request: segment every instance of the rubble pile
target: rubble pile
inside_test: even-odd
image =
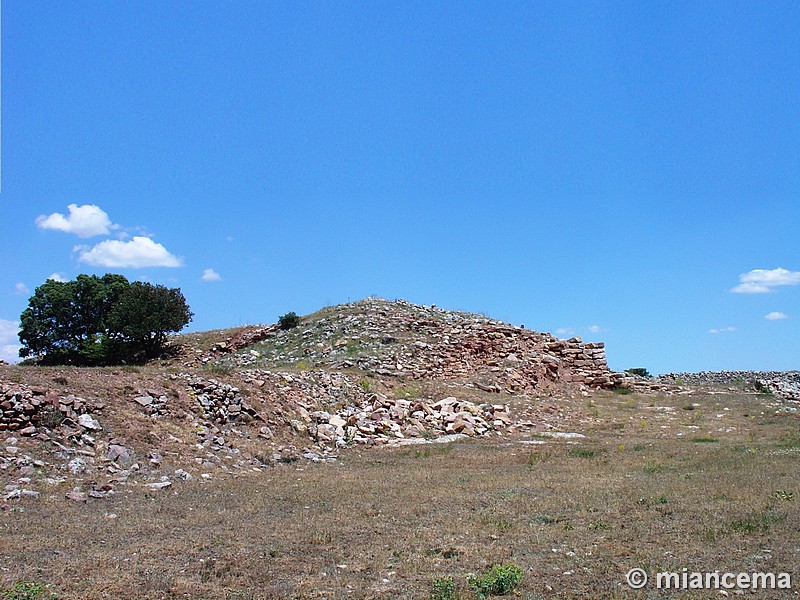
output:
[[[479,404],[449,396],[433,403],[417,400],[390,399],[373,394],[371,399],[360,406],[350,406],[334,414],[323,411],[318,411],[305,415],[306,425],[312,436],[321,441],[344,445],[350,442],[365,444],[385,443],[394,438],[421,437],[435,437],[457,433],[469,436],[485,435],[494,429],[502,429],[512,423],[506,405]]]
[[[143,393],[133,398],[132,401],[139,405],[144,412],[151,416],[165,416],[167,413],[167,405],[168,399],[166,395],[152,389],[148,389]]]
[[[608,370],[603,343],[585,343],[578,337],[565,340],[477,315],[412,304],[402,300],[367,299],[312,316],[295,329],[278,332],[261,342],[217,361],[236,368],[261,366],[272,369],[287,365],[324,368],[332,370],[357,369],[375,375],[416,379],[453,380],[474,379],[474,384],[485,391],[520,393],[543,389],[552,384],[573,383],[599,388],[610,388],[628,383],[630,376]]]
[[[474,403],[463,398],[447,397],[436,400],[428,398],[392,398],[383,393],[371,392],[365,381],[356,382],[346,373],[320,370],[293,373],[251,370],[243,373],[247,381],[261,388],[263,392],[274,396],[282,407],[275,410],[275,417],[290,425],[295,432],[320,444],[341,447],[351,444],[385,444],[391,440],[412,437],[436,437],[447,434],[460,433],[470,436],[478,436],[506,428],[513,423],[506,404]],[[270,420],[269,425],[278,426],[280,420]]]
[[[188,381],[191,396],[195,398],[202,414],[212,421],[218,424],[225,424],[233,421],[248,422],[254,419],[265,420],[242,396],[239,389],[229,384],[224,384],[214,379],[205,380],[188,375],[183,375]]]

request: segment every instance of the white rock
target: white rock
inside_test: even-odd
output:
[[[157,482],[146,484],[144,485],[152,489],[163,489],[171,486],[173,482],[169,481],[159,481],[161,482]]]
[[[81,458],[75,458],[68,462],[67,466],[70,472],[74,474],[80,474],[85,473],[87,469],[87,465],[85,461]]]
[[[100,424],[88,414],[83,414],[78,417],[78,421],[79,425],[87,429],[94,430],[100,430],[101,428]]]

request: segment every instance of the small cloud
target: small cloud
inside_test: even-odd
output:
[[[219,281],[222,279],[219,273],[218,273],[212,268],[204,269],[200,280],[207,282],[212,282]]]
[[[771,288],[765,285],[760,284],[751,282],[745,282],[747,283],[742,283],[736,286],[729,291],[736,293],[754,294],[761,293],[769,293],[773,290]]]
[[[106,212],[96,205],[83,205],[69,204],[68,208],[69,214],[53,213],[49,215],[41,215],[34,220],[39,229],[56,230],[74,234],[82,238],[87,238],[99,235],[108,235],[112,229],[119,228],[112,223]]]
[[[560,336],[573,335],[576,331],[574,328],[570,327],[562,327],[555,330],[555,334]]]
[[[770,321],[777,320],[784,320],[790,318],[786,314],[782,312],[775,311],[771,312],[764,316],[765,319]]]
[[[60,272],[56,272],[52,274],[46,279],[51,280],[53,280],[59,282],[64,282],[68,281],[65,276],[61,273]]]
[[[800,272],[796,271],[790,271],[780,267],[772,270],[758,269],[752,270],[739,276],[740,283],[729,291],[734,293],[770,293],[776,286],[796,285],[800,284]]]
[[[225,238],[227,242],[232,242],[236,239],[235,238],[234,236],[226,236],[226,238]]]
[[[19,351],[21,347],[18,343],[19,322],[0,319],[0,359],[10,363],[19,361]]]
[[[732,332],[736,331],[736,327],[726,327],[724,328],[715,329],[711,329],[707,332],[711,334],[716,334],[728,332]]]
[[[19,295],[25,295],[29,294],[29,289],[26,285],[26,284],[22,282],[19,282],[15,284],[15,293]]]
[[[593,325],[587,328],[590,333],[598,333],[602,331],[601,327],[597,325]]]
[[[130,241],[108,240],[99,243],[90,249],[85,246],[74,248],[79,254],[79,261],[90,265],[114,268],[172,267],[179,267],[183,265],[183,261],[169,252],[164,246],[146,237],[134,236]]]

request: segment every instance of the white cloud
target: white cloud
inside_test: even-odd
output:
[[[0,319],[0,359],[10,363],[19,361],[19,357],[18,353],[21,346],[17,343],[18,339],[19,322]]]
[[[212,268],[204,269],[200,280],[207,282],[212,282],[219,281],[222,279],[219,273],[218,273]]]
[[[0,359],[10,364],[17,363],[20,359],[19,352],[21,345],[4,345],[0,346]]]
[[[19,295],[25,295],[29,294],[29,289],[26,285],[26,284],[22,282],[19,282],[15,284],[15,293]]]
[[[783,312],[774,311],[767,314],[764,318],[767,320],[782,320],[790,318]]]
[[[576,330],[574,328],[570,327],[562,327],[555,330],[555,334],[561,336],[568,335],[572,335],[574,334]]]
[[[726,327],[724,328],[715,329],[711,329],[707,332],[711,334],[716,334],[728,332],[732,332],[736,331],[736,327]]]
[[[17,339],[19,328],[19,322],[0,319],[0,344],[6,344],[13,340]]]
[[[772,291],[770,287],[760,284],[750,282],[742,283],[729,290],[734,293],[768,293]]]
[[[50,275],[47,279],[49,280],[53,280],[59,282],[64,282],[68,281],[64,275],[62,273],[58,272],[54,272],[54,273]]]
[[[772,291],[775,286],[796,285],[800,284],[800,272],[796,271],[790,271],[780,267],[772,270],[758,269],[752,270],[739,276],[740,283],[729,291],[736,293],[768,293]]]
[[[53,213],[49,215],[41,215],[35,219],[36,226],[42,229],[56,230],[74,234],[82,238],[87,238],[99,235],[106,235],[110,233],[111,229],[115,229],[119,226],[113,225],[106,212],[96,205],[83,205],[69,204],[68,208],[69,214]]]
[[[79,261],[90,265],[114,268],[169,267],[179,267],[183,265],[183,260],[173,255],[162,245],[146,237],[140,236],[134,236],[130,241],[106,240],[89,249],[85,247],[76,247],[75,250],[79,252]]]
[[[598,333],[602,330],[600,326],[596,325],[591,325],[593,326],[588,327],[588,331],[592,333]]]

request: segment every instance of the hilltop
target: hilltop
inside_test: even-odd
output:
[[[275,326],[238,331],[231,337],[214,345],[211,352],[200,358],[200,362],[210,362],[235,368],[354,370],[371,376],[469,382],[483,389],[513,393],[548,389],[551,384],[576,383],[606,389],[630,380],[625,375],[611,372],[606,365],[604,345],[600,343],[583,343],[580,338],[560,340],[548,333],[541,333],[514,326],[476,314],[444,310],[435,306],[416,305],[402,300],[393,301],[371,298],[357,302],[328,308],[304,318],[298,327],[284,331]]]

